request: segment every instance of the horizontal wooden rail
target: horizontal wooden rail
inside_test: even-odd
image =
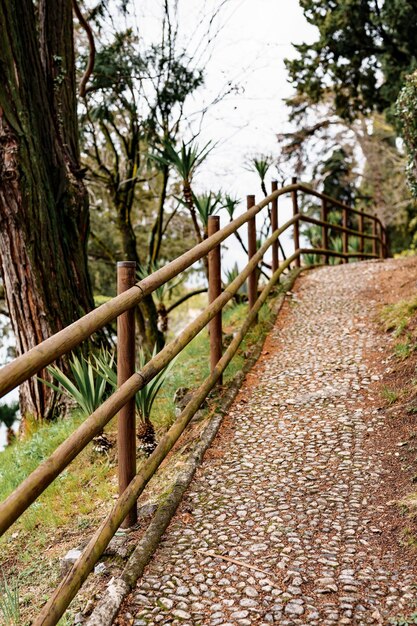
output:
[[[322,199],[326,199],[329,203],[375,221],[379,223],[383,233],[384,228],[379,218],[370,214],[358,211],[330,197],[315,191],[301,184],[294,184],[275,191],[231,222],[216,233],[165,266],[139,282],[135,286],[92,311],[14,360],[0,369],[0,398],[26,380],[57,359],[75,348],[97,331],[120,315],[141,302],[145,296],[150,294],[161,285],[175,277],[201,259],[233,233],[259,213],[263,208],[281,196],[298,190]],[[382,238],[378,237],[383,249],[384,245]]]
[[[202,384],[169,430],[161,439],[156,448],[147,461],[143,464],[138,473],[118,500],[89,542],[83,552],[43,608],[41,613],[34,622],[32,626],[55,626],[101,556],[124,518],[146,486],[150,479],[171,450],[202,403],[217,382],[235,354],[270,292],[282,273],[297,257],[299,253],[295,253],[285,261],[273,275],[254,304],[240,330],[236,335],[209,377]]]
[[[377,216],[366,212],[355,209],[344,203],[332,197],[325,194],[319,192],[307,186],[302,184],[297,185],[298,190],[323,200],[327,201],[328,205],[332,205],[342,209],[347,209],[349,213],[364,217],[380,224],[380,226],[384,229],[382,222]]]
[[[272,193],[260,202],[252,206],[243,214],[190,250],[121,294],[48,339],[0,370],[0,397],[64,354],[72,350],[98,330],[138,304],[142,299],[214,250],[226,239],[245,223],[252,223],[253,231],[255,215],[271,202],[276,207],[278,197],[288,193],[292,195],[294,216],[271,234],[258,250],[252,244],[251,257],[247,265],[231,283],[173,341],[168,344],[138,372],[134,373],[55,450],[0,506],[0,535],[4,533],[68,465],[130,400],[177,356],[207,324],[217,316],[249,277],[253,277],[267,250],[272,246],[275,251],[272,276],[258,298],[257,282],[253,281],[250,311],[242,326],[223,355],[219,352],[212,366],[212,372],[199,388],[173,425],[161,439],[153,453],[130,482],[73,567],[59,585],[35,622],[33,626],[55,626],[83,583],[148,482],[174,445],[209,392],[221,378],[223,372],[234,355],[280,275],[294,263],[300,265],[301,255],[306,254],[341,258],[347,262],[350,258],[373,259],[384,254],[386,235],[384,227],[378,217],[354,209],[336,200],[300,184],[295,183]],[[322,226],[325,235],[323,248],[301,248],[295,236],[296,251],[277,268],[278,258],[276,252],[280,235],[293,226],[297,235],[300,221]],[[326,210],[322,211],[323,220],[299,213],[297,191],[321,198]],[[344,234],[343,253],[328,248],[327,230],[334,230]],[[326,221],[330,205],[343,210],[342,225]],[[360,237],[362,249],[358,252],[347,253],[349,235]],[[349,213],[359,215],[359,230],[347,227]],[[373,235],[363,232],[364,219],[371,219],[373,226]],[[363,243],[366,239],[372,242],[372,253],[363,252]]]
[[[343,258],[355,258],[372,259],[376,259],[380,258],[378,254],[368,253],[353,252],[349,253],[338,252],[334,250],[322,248],[301,248],[299,250],[300,254],[309,254],[326,255]]]
[[[337,224],[333,224],[329,222],[320,219],[305,215],[301,214],[300,217],[301,221],[317,225],[326,226],[331,230],[334,230],[338,232],[350,234],[353,236],[363,237],[365,239],[381,241],[379,235],[366,234],[357,230],[352,229]]]
[[[257,204],[204,241],[139,282],[135,286],[92,311],[14,360],[0,369],[0,398],[26,380],[57,359],[75,348],[97,331],[123,313],[141,302],[145,296],[150,294],[163,284],[190,267],[251,219],[261,210],[271,202],[274,198],[293,191],[299,185],[290,185],[275,192]]]
[[[214,302],[209,306],[170,343],[166,346],[153,358],[149,361],[141,371],[134,374],[97,409],[57,448],[53,454],[33,471],[0,505],[0,536],[4,533],[47,487],[107,424],[130,399],[162,370],[182,350],[234,296],[257,265],[265,253],[272,244],[298,218],[292,218],[268,238],[243,270]]]

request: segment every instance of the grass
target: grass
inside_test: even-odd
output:
[[[399,337],[409,326],[414,317],[417,312],[417,296],[413,296],[412,298],[400,301],[400,302],[388,305],[383,308],[380,315],[383,325],[386,331],[392,331],[395,337]]]
[[[19,588],[18,581],[15,577],[10,584],[7,580],[3,572],[3,580],[0,580],[0,615],[2,618],[2,623],[6,626],[19,626],[21,619],[19,599]]]
[[[392,626],[410,626],[414,624],[417,624],[417,611],[416,611],[411,614],[407,616],[400,616],[393,618],[390,619],[389,622]]]
[[[385,399],[389,406],[393,405],[398,399],[399,398],[399,394],[397,391],[390,389],[386,386],[384,386],[381,393],[382,393],[383,398]]]
[[[0,565],[8,581],[18,581],[20,598],[18,603],[21,614],[19,624],[23,626],[29,625],[61,577],[60,560],[68,550],[77,546],[98,526],[113,503],[117,490],[116,468],[111,458],[96,456],[90,443],[86,448],[0,540],[1,561]],[[83,421],[82,411],[77,410],[65,419],[41,426],[36,426],[28,439],[10,446],[0,454],[0,496],[2,500],[66,439]],[[175,419],[174,393],[178,387],[194,388],[200,384],[209,373],[209,350],[207,330],[203,330],[182,352],[168,375],[166,384],[155,402],[151,418],[158,434],[164,432]],[[241,370],[245,359],[245,352],[253,345],[257,345],[265,333],[265,324],[271,317],[270,309],[265,305],[259,313],[259,323],[250,330],[238,353],[229,365],[224,376],[225,383]],[[223,329],[228,333],[239,327],[247,314],[247,304],[234,305],[228,304],[223,313]],[[80,611],[84,598],[80,595],[73,601],[69,614]],[[115,423],[114,419],[106,429],[111,439],[114,435]],[[65,626],[72,622],[65,616],[58,624]],[[10,582],[8,590],[15,589]],[[183,314],[179,306],[178,315]]]

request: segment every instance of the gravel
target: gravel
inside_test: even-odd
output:
[[[160,546],[124,610],[134,616],[133,625],[145,624],[242,625],[320,626],[386,624],[389,617],[415,608],[414,579],[406,564],[398,563],[388,549],[374,550],[375,542],[385,531],[368,522],[374,511],[368,497],[374,483],[383,481],[381,457],[364,454],[365,439],[384,427],[385,414],[377,409],[381,361],[388,353],[390,337],[381,335],[375,327],[375,303],[365,291],[377,282],[379,273],[389,270],[391,261],[332,266],[305,275],[291,300],[283,329],[275,326],[263,355],[231,409],[218,438],[193,483],[163,539]]]

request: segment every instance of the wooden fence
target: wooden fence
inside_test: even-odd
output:
[[[219,218],[212,216],[209,220],[207,239],[151,275],[134,284],[134,268],[130,262],[119,263],[118,295],[13,361],[0,370],[0,398],[57,359],[75,348],[108,323],[118,318],[118,389],[90,416],[0,504],[0,535],[4,533],[108,423],[115,415],[119,413],[119,498],[71,569],[62,580],[32,626],[55,626],[103,553],[111,539],[122,524],[129,526],[136,522],[136,502],[148,482],[174,445],[208,394],[222,380],[222,375],[283,272],[293,266],[300,268],[303,254],[316,255],[318,264],[327,264],[332,256],[342,261],[384,258],[387,253],[386,230],[376,215],[357,210],[298,183],[294,178],[292,184],[281,189],[273,181],[271,194],[256,205],[254,196],[247,196],[247,211],[220,230]],[[207,324],[210,324],[210,375],[200,386],[172,426],[162,437],[150,457],[136,470],[134,395],[166,367]],[[209,303],[206,309],[138,372],[134,371],[134,308],[144,297],[207,255],[209,271]],[[221,282],[220,244],[244,225],[248,225],[248,264],[223,291]],[[227,349],[223,351],[221,317],[222,310],[246,281],[248,285],[248,315]],[[321,228],[321,245],[315,248],[300,248],[300,223],[312,224]],[[256,240],[256,216],[268,206],[272,233],[258,250]],[[299,208],[300,193],[321,200],[321,219],[302,213]],[[258,267],[268,249],[272,249],[272,276],[259,292],[258,285]],[[294,254],[278,262],[279,237],[290,228],[294,233]],[[278,228],[278,198],[291,195],[294,216]],[[342,251],[329,248],[329,235],[332,231],[342,235]],[[359,249],[349,252],[349,237],[357,238]],[[338,223],[333,223],[335,214],[339,214]],[[372,251],[366,252],[367,240]],[[327,219],[332,210],[332,223]]]

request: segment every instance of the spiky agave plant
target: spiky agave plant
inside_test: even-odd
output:
[[[342,237],[340,236],[331,236],[329,239],[329,246],[330,250],[334,250],[335,252],[342,253],[343,251],[343,244]],[[339,264],[341,261],[341,257],[330,256],[329,259],[329,264],[334,265]]]
[[[240,272],[237,262],[229,269],[225,271],[225,283],[226,287],[230,285],[238,276]],[[247,299],[247,281],[245,281],[234,296],[234,299],[237,304],[239,304]]]
[[[194,203],[204,229],[204,237],[207,238],[208,224],[209,217],[215,214],[221,207],[222,200],[222,196],[220,192],[216,193],[211,192],[203,194],[197,196],[193,194]]]
[[[59,385],[40,379],[44,384],[77,403],[83,415],[87,416],[94,412],[103,402],[106,392],[107,381],[105,377],[95,370],[91,357],[87,358],[83,357],[79,358],[77,355],[73,354],[69,361],[69,365],[72,379],[68,376],[57,366],[47,366],[48,371]]]
[[[151,157],[161,164],[173,167],[182,181],[183,194],[184,203],[190,212],[194,228],[198,242],[202,242],[202,235],[198,224],[192,189],[192,181],[196,170],[207,157],[214,146],[211,142],[206,143],[201,149],[196,142],[190,142],[187,146],[183,141],[178,151],[173,143],[166,141],[163,150],[158,154],[152,154]]]
[[[168,375],[176,360],[175,358],[146,385],[135,394],[135,405],[139,423],[138,422],[137,434],[139,441],[139,446],[146,456],[150,455],[156,446],[155,430],[150,418],[151,412],[155,401],[161,389],[165,383]],[[95,357],[96,369],[102,373],[113,389],[117,389],[117,374],[113,365],[109,365],[110,361],[114,364],[114,359],[110,360],[108,356],[101,354]],[[139,371],[143,369],[146,364],[147,359],[144,351],[140,347],[138,357],[138,363]],[[153,351],[152,358],[157,354],[156,346]]]
[[[274,160],[271,155],[258,155],[250,158],[247,163],[247,170],[253,171],[257,173],[260,179],[261,187],[263,193],[266,197],[268,194],[266,188],[265,181],[267,173],[270,168],[273,164]]]
[[[95,369],[91,357],[78,357],[74,353],[69,361],[70,370],[73,380],[68,376],[57,366],[47,366],[47,370],[56,381],[58,385],[52,383],[43,379],[38,378],[43,383],[76,403],[81,410],[83,416],[86,417],[92,414],[103,402],[107,393],[107,381],[106,377]],[[112,444],[103,431],[93,438],[93,450],[98,453],[102,454],[107,452],[112,446]],[[112,357],[109,364],[113,364]]]

